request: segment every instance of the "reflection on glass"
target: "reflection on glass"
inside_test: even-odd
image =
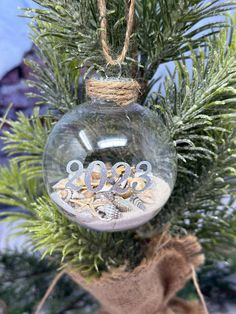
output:
[[[125,147],[127,145],[127,141],[128,141],[126,137],[112,137],[110,138],[98,141],[98,143],[97,144],[100,149],[103,149],[117,147]]]
[[[82,129],[79,133],[79,137],[80,137],[84,145],[88,151],[92,151],[93,149],[91,144],[87,136],[85,131],[83,130]]]

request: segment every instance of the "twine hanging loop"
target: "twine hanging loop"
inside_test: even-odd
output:
[[[107,101],[112,101],[120,105],[125,106],[129,104],[137,101],[139,94],[140,90],[140,86],[138,82],[132,79],[124,79],[108,78],[104,79],[90,79],[86,81],[86,89],[87,95],[91,98],[96,98],[101,99]],[[129,11],[127,21],[127,29],[126,31],[123,49],[116,59],[112,58],[108,41],[108,29],[107,13],[106,0],[98,0],[98,6],[100,15],[101,23],[100,25],[101,29],[101,44],[103,53],[108,65],[119,65],[121,68],[121,65],[125,59],[129,48],[130,38],[132,34],[133,26],[134,22],[135,4],[135,0],[129,0]]]
[[[113,65],[121,64],[125,59],[129,48],[130,38],[132,33],[134,21],[135,5],[135,0],[130,0],[129,12],[128,17],[127,23],[127,27],[124,44],[122,51],[118,57],[114,60],[111,55],[110,52],[110,48],[108,42],[108,34],[107,27],[108,29],[107,15],[106,0],[98,0],[98,5],[100,13],[101,25],[100,23],[101,29],[101,43],[104,56],[108,64]]]

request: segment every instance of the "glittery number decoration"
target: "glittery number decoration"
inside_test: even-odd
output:
[[[67,165],[66,170],[68,174],[72,174],[73,175],[70,179],[66,185],[66,188],[68,188],[79,192],[82,187],[83,186],[78,186],[73,183],[75,181],[73,180],[79,179],[79,178],[83,173],[83,164],[78,160],[71,160]],[[78,167],[78,170],[74,171],[73,172],[72,167],[75,163]]]
[[[88,167],[85,176],[85,183],[89,191],[93,192],[97,192],[101,190],[104,187],[107,180],[107,171],[106,167],[104,163],[100,161],[93,161]],[[91,183],[91,179],[93,170],[95,166],[100,166],[101,174],[100,181],[98,186],[94,188]]]
[[[136,167],[136,172],[138,173],[142,172],[143,173],[136,178],[142,178],[146,182],[145,187],[141,190],[137,190],[135,189],[138,184],[137,182],[134,182],[132,186],[134,192],[139,193],[144,191],[150,187],[152,183],[152,180],[149,175],[151,175],[152,171],[152,167],[150,163],[151,162],[145,161],[141,161]],[[146,171],[145,171],[141,168],[144,166],[146,166]]]
[[[125,193],[128,191],[128,187],[121,187],[121,184],[127,180],[130,177],[131,173],[131,168],[129,164],[122,162],[118,162],[120,163],[116,163],[112,168],[112,176],[115,180],[116,177],[119,177],[119,178],[114,185],[111,191],[117,193]],[[117,169],[122,166],[125,168],[123,175],[120,178],[120,176],[117,172]]]

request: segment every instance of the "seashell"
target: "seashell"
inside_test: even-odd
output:
[[[97,187],[99,185],[100,181],[101,180],[93,179],[91,180],[91,184],[93,187]]]
[[[101,190],[100,192],[109,192],[111,190],[112,186],[113,185],[107,182]]]
[[[84,173],[78,178],[73,180],[73,183],[76,185],[84,185],[85,183],[85,173]],[[75,173],[70,173],[68,176],[68,181],[72,179],[75,175]]]
[[[67,202],[71,199],[72,195],[72,194],[71,190],[67,189],[63,190],[60,190],[59,193],[60,198],[64,200],[66,202]]]
[[[92,198],[94,195],[94,193],[90,191],[85,191],[83,194],[85,198]]]
[[[139,193],[139,197],[142,202],[149,204],[153,204],[154,200],[153,191],[151,190],[146,190],[146,191]]]
[[[92,172],[91,176],[92,178],[92,180],[99,180],[101,177],[101,173],[99,172],[94,172],[96,171]]]
[[[120,212],[128,212],[132,210],[132,207],[129,201],[126,200],[119,196],[115,196],[114,201],[113,199],[113,204],[118,208]]]
[[[134,175],[136,172],[136,166],[132,166],[131,169],[131,171]]]
[[[128,198],[129,197],[133,194],[133,190],[131,188],[128,183],[128,180],[125,181],[120,184],[120,187],[123,189],[128,188],[126,192],[122,193],[116,193],[118,194],[124,198]]]
[[[116,169],[116,173],[119,175],[123,174],[125,171],[125,167],[122,165]]]
[[[74,181],[73,183],[77,186],[79,186],[81,190],[87,189],[86,188],[85,180],[84,173],[83,175],[75,180]]]
[[[106,192],[99,192],[101,193],[97,193],[95,199],[96,197],[95,204],[101,202],[103,202],[103,204],[112,204],[112,202],[114,199],[114,195],[112,193]]]
[[[72,193],[72,199],[84,199],[85,197],[86,196],[82,193],[75,191]]]
[[[101,193],[99,192],[95,195],[95,199],[104,199],[105,198],[105,194],[104,196],[105,193]]]
[[[111,176],[107,178],[107,184],[110,184],[110,187],[114,185],[116,182],[116,180]]]
[[[74,209],[78,211],[79,212],[83,211],[81,210],[86,210],[90,211],[91,209],[89,205],[87,204],[82,206],[77,204],[74,204]]]
[[[103,193],[98,193],[100,194],[111,202],[114,200],[114,194],[111,192],[101,192]]]
[[[135,195],[134,195],[130,198],[130,202],[131,202],[137,207],[142,210],[146,210],[146,208],[141,199]]]
[[[110,168],[107,172],[107,177],[110,178],[112,177],[112,170]]]
[[[101,173],[100,168],[99,166],[95,166],[95,167],[92,172],[91,174],[91,178],[92,182],[94,182],[95,185],[101,178]],[[84,180],[85,178],[85,172],[82,177],[83,177]]]
[[[66,184],[68,183],[68,179],[66,178],[67,179],[63,179],[61,180],[53,186],[53,189],[56,190],[61,190],[65,189]]]
[[[132,196],[133,192],[131,188],[129,188],[127,192],[123,193],[122,193],[117,194],[123,198],[123,199],[127,199]]]
[[[103,206],[109,204],[113,204],[106,198],[101,198],[103,199],[98,199],[93,202],[93,206],[96,210],[97,207]]]
[[[128,184],[128,180],[124,180],[126,181],[122,181],[121,185],[120,183],[119,186],[124,189],[127,185]]]
[[[86,186],[83,178],[80,178],[78,179],[73,182],[76,186],[81,187],[81,190],[86,189]]]
[[[70,202],[76,204],[74,205],[79,205],[81,207],[90,206],[90,208],[93,201],[93,198],[86,198],[84,199],[71,199]]]
[[[144,179],[142,178],[137,177],[133,178],[129,178],[128,181],[131,187],[135,187],[136,190],[143,190],[145,188],[145,184],[146,184]]]
[[[103,221],[104,220],[113,220],[121,218],[122,215],[121,214],[117,208],[115,206],[111,204],[106,204],[108,205],[101,206],[97,208],[97,212]]]

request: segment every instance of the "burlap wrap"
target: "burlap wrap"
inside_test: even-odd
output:
[[[121,267],[117,269],[113,269],[110,273],[104,273],[101,278],[88,281],[79,273],[71,269],[67,272],[74,281],[92,294],[100,303],[102,308],[98,314],[202,314],[203,310],[199,303],[189,303],[176,298],[176,293],[183,288],[192,275],[192,267],[197,268],[204,262],[204,257],[201,253],[201,247],[195,237],[189,236],[182,238],[169,238],[155,239],[150,242],[149,248],[145,260],[135,269],[131,272],[127,272]]]

